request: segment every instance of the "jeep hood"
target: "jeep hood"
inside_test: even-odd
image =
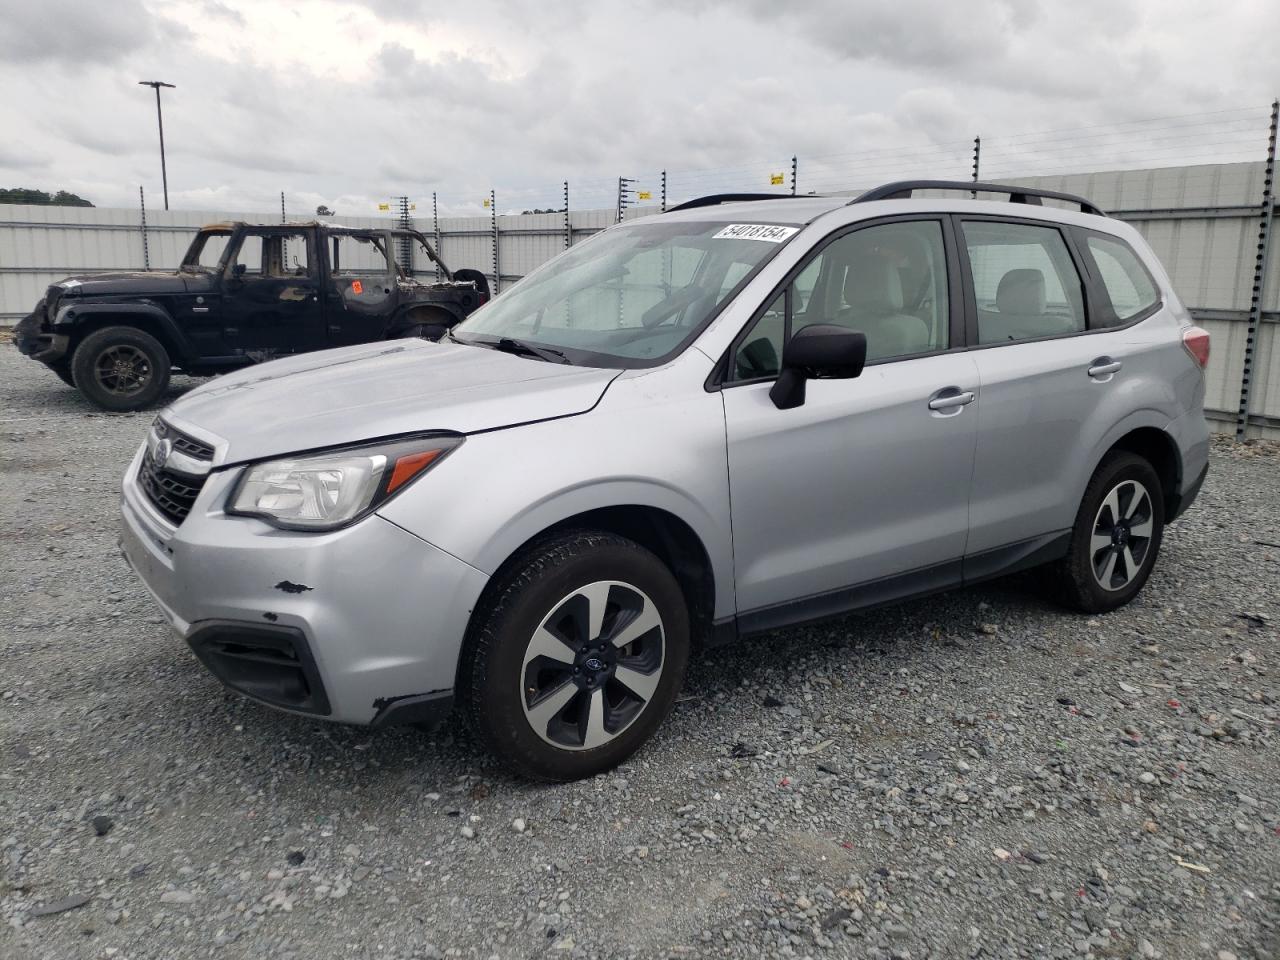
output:
[[[517,356],[478,346],[405,339],[305,354],[261,364],[217,378],[182,396],[162,413],[165,420],[204,439],[227,445],[218,460],[226,464],[422,431],[443,430],[470,433],[588,412],[620,371],[565,365]]]
[[[175,271],[118,271],[104,273],[79,275],[67,278],[54,285],[65,293],[83,297],[106,296],[140,296],[164,294],[181,294],[188,290],[188,280],[197,278],[183,275]]]

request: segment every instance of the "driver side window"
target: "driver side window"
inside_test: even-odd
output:
[[[263,239],[262,235],[245,234],[242,238],[233,263],[233,268],[236,273],[243,274],[247,276],[260,276],[263,271]]]
[[[785,293],[778,296],[757,321],[735,352],[731,378],[740,381],[776,377],[780,370],[784,344],[793,331],[811,324],[834,324],[866,334],[868,363],[947,349],[949,337],[948,281],[942,225],[937,219],[882,224],[844,234],[822,248],[803,267]]]

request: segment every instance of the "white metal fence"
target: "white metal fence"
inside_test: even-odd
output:
[[[1179,293],[1211,335],[1213,347],[1208,376],[1207,413],[1222,430],[1234,430],[1245,377],[1251,381],[1246,430],[1250,436],[1280,437],[1280,263],[1280,244],[1271,244],[1268,277],[1255,326],[1250,321],[1265,175],[1264,162],[1213,164],[1001,180],[1080,194],[1141,230],[1165,264]],[[146,212],[145,223],[141,210],[16,205],[0,205],[0,325],[12,324],[31,310],[50,284],[72,274],[109,270],[175,268],[196,228],[206,223],[230,220],[264,221],[262,214],[209,211]],[[444,260],[453,268],[469,267],[484,272],[499,291],[575,242],[615,222],[616,209],[558,213],[412,220],[412,225],[437,242]],[[332,217],[332,222],[353,226],[393,226],[396,218]],[[414,269],[429,272],[425,257],[417,255]],[[627,210],[628,216],[654,213],[652,207]]]

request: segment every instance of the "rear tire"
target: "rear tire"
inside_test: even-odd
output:
[[[559,783],[603,773],[628,758],[651,736],[671,710],[684,676],[689,650],[689,616],[683,593],[669,569],[653,554],[634,542],[606,532],[576,531],[537,544],[514,561],[488,588],[473,617],[459,671],[459,700],[464,716],[483,744],[510,769],[529,778]]]
[[[1164,506],[1160,479],[1148,461],[1129,452],[1116,452],[1107,456],[1096,470],[1085,491],[1072,531],[1067,556],[1045,568],[1045,581],[1055,598],[1065,605],[1087,613],[1109,612],[1126,604],[1143,588],[1157,559],[1164,529]]]
[[[71,369],[74,385],[93,403],[103,409],[117,412],[136,411],[152,405],[168,387],[171,369],[170,358],[162,344],[150,334],[133,327],[113,326],[96,331],[86,336],[76,349],[71,362]]]

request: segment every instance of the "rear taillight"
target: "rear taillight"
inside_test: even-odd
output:
[[[1210,336],[1207,330],[1196,326],[1184,329],[1182,337],[1184,347],[1202,369],[1207,367],[1210,353]]]

